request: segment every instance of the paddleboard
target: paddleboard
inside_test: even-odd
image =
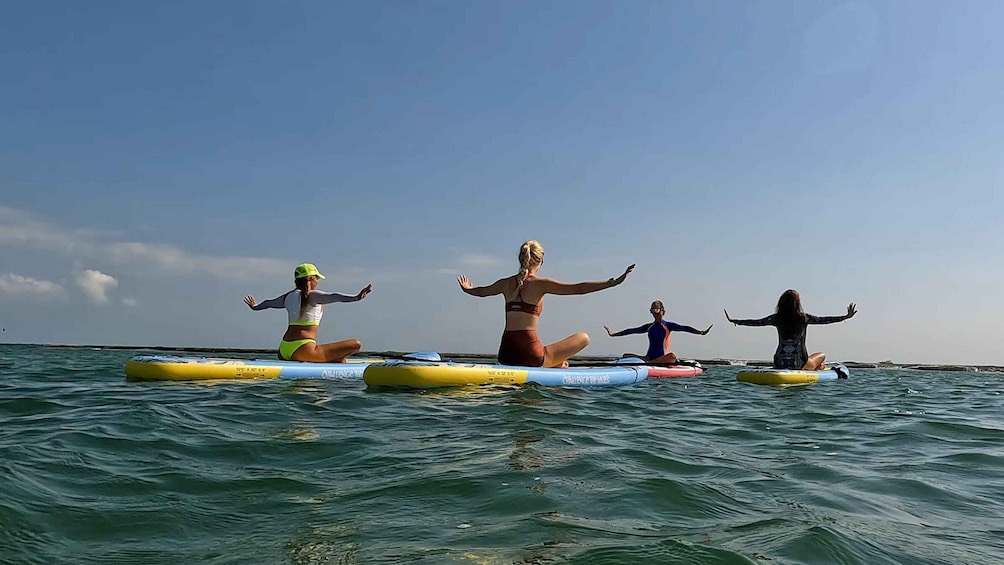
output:
[[[504,385],[534,383],[545,386],[586,387],[621,386],[639,382],[647,379],[649,366],[618,366],[614,365],[589,367],[553,368],[538,368],[509,366],[493,364],[468,364],[462,363],[392,360],[367,366],[363,374],[363,381],[369,386],[414,388],[418,389],[478,385]]]
[[[125,363],[126,380],[250,380],[282,378],[287,379],[319,379],[358,380],[362,378],[364,369],[370,364],[386,361],[382,358],[351,358],[345,363],[311,363],[279,360],[243,359],[161,355],[141,355],[132,358]],[[417,359],[440,360],[439,354],[434,352],[420,352],[407,355]]]
[[[666,378],[700,376],[703,372],[703,368],[699,362],[693,361],[681,361],[678,365],[646,365],[648,368],[648,378]],[[639,358],[629,357],[618,359],[614,364],[639,365],[643,365],[647,362]]]
[[[819,371],[789,370],[782,370],[769,368],[755,369],[744,369],[737,374],[737,381],[765,385],[802,385],[848,378],[849,370],[843,365],[839,363],[827,363],[828,369]]]
[[[649,378],[662,378],[689,377],[698,376],[704,373],[702,366],[678,365],[672,365],[670,366],[649,366]]]

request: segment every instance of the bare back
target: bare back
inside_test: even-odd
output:
[[[515,276],[505,279],[505,286],[502,293],[506,300],[506,319],[505,330],[535,330],[538,324],[539,314],[542,307],[543,290],[536,277],[530,276],[520,286]]]

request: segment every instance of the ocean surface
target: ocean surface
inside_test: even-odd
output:
[[[853,371],[849,380],[786,389],[735,382],[736,367],[712,366],[701,377],[652,380],[630,387],[593,390],[525,387],[455,389],[421,393],[367,391],[360,381],[292,381],[220,382],[210,384],[125,382],[123,365],[136,351],[0,346],[0,559],[1,563],[356,564],[382,563],[479,564],[986,564],[1004,561],[1004,374],[878,369]]]

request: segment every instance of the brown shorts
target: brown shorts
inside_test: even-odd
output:
[[[508,330],[503,333],[497,357],[500,364],[518,366],[539,367],[543,366],[545,357],[544,348],[539,339],[535,330]]]

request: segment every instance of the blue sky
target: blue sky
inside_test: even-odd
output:
[[[809,346],[839,360],[1004,363],[999,346],[1003,318],[1001,224],[1004,106],[1004,37],[993,27],[1004,15],[999,2],[796,2],[180,2],[31,2],[10,5],[0,23],[0,320],[6,342],[273,347],[284,329],[283,312],[250,312],[240,300],[248,292],[263,300],[288,290],[294,264],[310,260],[329,276],[321,288],[352,293],[371,282],[375,291],[362,303],[329,306],[320,338],[360,337],[366,349],[494,352],[503,323],[501,298],[479,300],[460,293],[454,278],[464,272],[479,285],[516,272],[516,249],[525,239],[539,239],[548,253],[544,274],[564,280],[606,279],[633,262],[639,267],[623,286],[586,297],[548,297],[539,332],[547,342],[584,329],[594,338],[586,354],[644,350],[643,337],[608,339],[603,323],[619,329],[645,322],[649,301],[661,298],[676,322],[715,327],[707,337],[678,335],[673,348],[684,357],[770,358],[777,338],[770,329],[731,327],[721,309],[743,318],[767,315],[784,289],[798,288],[810,313],[839,314],[854,300],[861,312],[845,324],[810,329]]]

